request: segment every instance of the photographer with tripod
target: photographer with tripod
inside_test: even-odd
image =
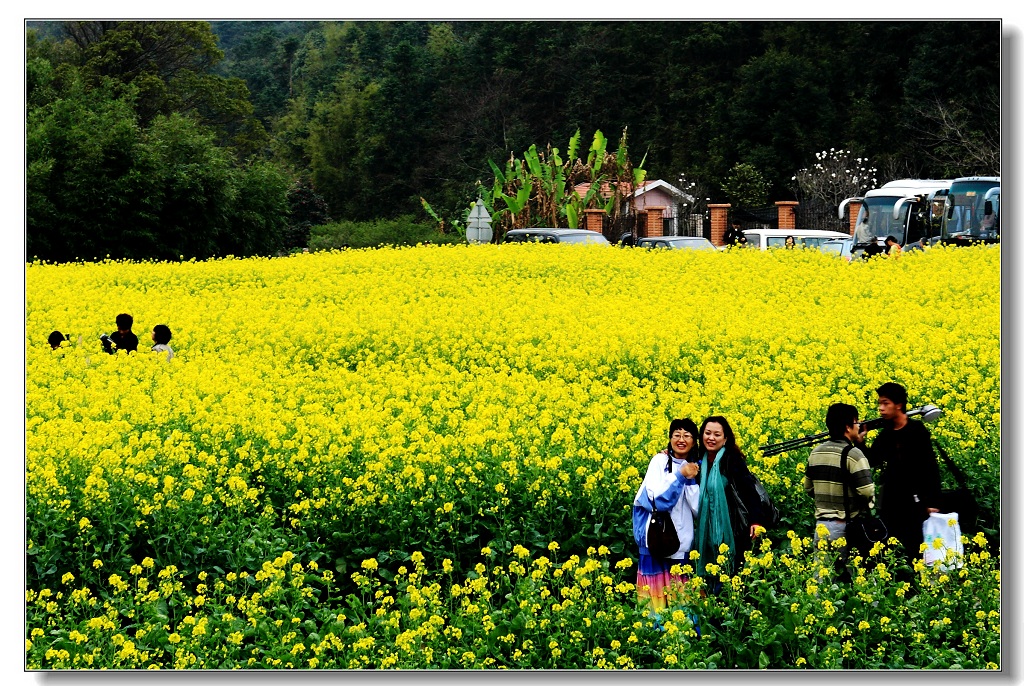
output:
[[[804,477],[804,489],[814,500],[816,523],[824,526],[828,533],[827,540],[834,540],[846,536],[846,522],[860,514],[857,504],[872,508],[875,491],[869,461],[857,445],[864,442],[864,431],[860,428],[857,409],[851,405],[843,403],[834,403],[828,408],[825,421],[829,434],[829,440],[815,447],[810,455]],[[846,512],[846,488],[855,492],[855,498],[851,500],[850,511]],[[814,540],[816,544],[820,538],[816,528]],[[843,455],[847,458],[844,467]]]

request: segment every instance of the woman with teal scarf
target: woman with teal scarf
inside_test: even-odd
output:
[[[712,576],[734,573],[742,563],[744,552],[750,549],[758,527],[764,516],[744,455],[736,445],[734,432],[723,416],[711,416],[704,420],[700,428],[703,450],[699,475],[700,487],[699,518],[694,548],[699,552],[698,575],[708,575],[707,564],[717,564],[720,571]],[[740,531],[738,518],[734,515],[738,504],[732,501],[732,491],[727,487],[730,483],[734,484],[753,522],[747,530]],[[723,542],[727,547],[724,564],[717,563]]]

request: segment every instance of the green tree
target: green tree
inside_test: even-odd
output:
[[[117,91],[131,88],[140,124],[145,127],[157,116],[188,112],[217,131],[220,144],[237,146],[243,158],[259,150],[269,141],[261,124],[253,118],[253,107],[248,98],[248,91],[242,79],[221,77],[213,73],[213,68],[224,57],[208,22],[156,21],[72,21],[64,23],[64,29],[76,51],[70,56],[90,86],[107,83]]]
[[[372,127],[372,114],[379,104],[379,84],[360,85],[354,75],[343,75],[337,82],[332,97],[317,102],[308,125],[308,135],[302,143],[302,151],[308,156],[312,179],[329,204],[340,217],[359,219],[369,219],[386,213],[389,199],[374,187],[374,169],[378,155],[386,144],[386,138]]]
[[[235,167],[230,171],[231,201],[227,207],[226,225],[230,232],[219,241],[219,252],[240,255],[271,254],[286,247],[286,232],[288,227],[289,211],[288,191],[292,180],[282,168],[271,162],[258,160],[241,167]]]
[[[216,73],[225,77],[238,77],[244,81],[249,92],[254,114],[267,129],[284,112],[288,98],[292,97],[292,79],[294,65],[304,32],[314,26],[315,22],[215,22],[210,24],[216,31],[226,55],[225,59],[216,66]],[[232,28],[229,34],[230,48],[224,32]]]
[[[215,133],[192,118],[178,113],[156,116],[147,128],[141,126],[135,105],[133,88],[89,87],[65,66],[65,83],[60,97],[29,109],[26,125],[27,256],[62,261],[111,257],[175,259],[180,255],[204,257],[231,252],[238,254],[268,253],[281,248],[287,215],[286,193],[290,178],[267,161],[238,166],[232,152],[215,144]]]
[[[26,123],[26,155],[27,255],[59,260],[101,257],[113,246],[120,245],[131,256],[156,248],[152,227],[152,207],[147,201],[152,178],[143,147],[142,132],[138,126],[130,93],[115,97],[101,90],[88,90],[80,81],[72,84],[61,97],[46,105],[30,110]]]
[[[824,144],[816,142],[820,136],[831,129],[836,112],[825,81],[820,77],[820,67],[808,58],[770,49],[763,54],[751,60],[737,71],[737,88],[729,106],[729,121],[734,143],[732,155],[763,171],[770,188],[785,188],[793,172],[813,150]]]
[[[753,208],[764,206],[768,201],[768,195],[769,185],[757,168],[750,164],[740,163],[734,165],[722,186],[723,191],[732,204],[738,207]]]

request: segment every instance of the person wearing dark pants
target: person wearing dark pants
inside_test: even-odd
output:
[[[901,384],[887,381],[877,389],[879,414],[883,420],[883,427],[868,449],[863,448],[872,467],[883,469],[879,478],[879,515],[885,524],[891,537],[899,539],[904,557],[911,566],[921,556],[920,547],[923,541],[922,524],[931,512],[937,512],[941,489],[941,478],[929,431],[920,421],[908,419],[906,412],[907,391]]]

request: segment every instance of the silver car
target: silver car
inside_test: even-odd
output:
[[[648,237],[642,238],[637,241],[636,247],[678,249],[700,250],[717,251],[718,249],[710,241],[703,237],[699,236],[666,236],[662,237]]]
[[[834,239],[824,241],[819,244],[819,249],[823,252],[837,255],[846,261],[852,261],[853,257],[852,252],[854,245],[854,237]]]
[[[522,243],[531,242],[610,245],[609,241],[599,232],[583,229],[542,228],[512,229],[506,233],[503,242],[510,243]]]

